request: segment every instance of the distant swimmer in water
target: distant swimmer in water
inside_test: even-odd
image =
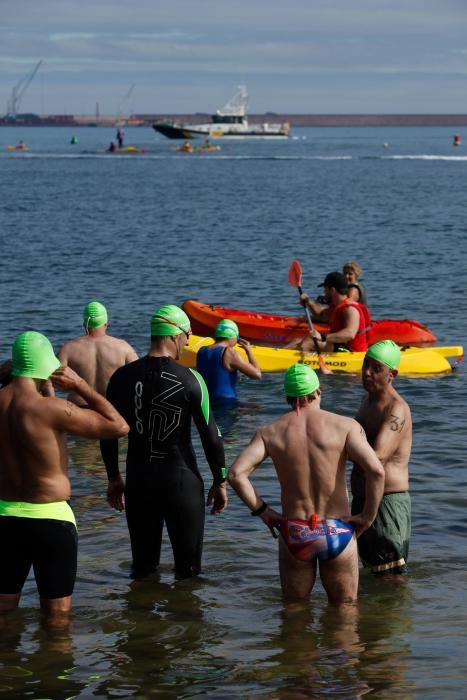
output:
[[[239,337],[238,326],[230,319],[224,319],[218,323],[214,332],[215,344],[202,347],[197,354],[197,369],[203,377],[207,385],[212,403],[236,398],[236,385],[239,371],[251,379],[261,379],[261,370],[255,358],[249,342]],[[244,359],[234,348],[237,343],[246,353],[247,359]]]
[[[321,410],[321,391],[318,375],[306,365],[298,363],[287,369],[284,382],[285,395],[292,410],[257,431],[251,442],[236,459],[228,474],[228,481],[254,516],[259,516],[274,537],[279,537],[279,566],[282,589],[285,602],[307,602],[315,582],[318,565],[321,580],[331,604],[337,606],[353,604],[357,601],[358,573],[357,538],[368,529],[375,517],[383,493],[384,470],[374,451],[368,443],[363,430],[354,419]],[[281,513],[274,510],[258,495],[250,480],[252,473],[268,457],[273,461],[280,487]],[[358,461],[363,467],[365,474],[365,507],[351,517],[346,482],[346,459]]]
[[[83,313],[83,323],[85,334],[69,341],[63,345],[58,354],[62,364],[70,366],[77,374],[85,379],[100,394],[105,395],[108,383],[113,373],[120,367],[138,359],[137,353],[125,340],[107,335],[108,319],[107,311],[104,305],[94,300],[85,305]],[[80,405],[84,404],[82,397],[71,393],[68,399]]]
[[[454,135],[453,138],[453,146],[460,146],[461,144],[461,139],[460,135]]]
[[[18,608],[23,587],[32,566],[42,609],[48,619],[57,622],[68,617],[76,575],[78,541],[75,518],[69,503],[71,489],[68,476],[67,433],[93,439],[122,437],[128,433],[128,425],[111,404],[68,367],[61,367],[48,338],[35,331],[27,331],[17,336],[12,347],[12,380],[0,393],[0,558],[0,614]],[[87,409],[83,409],[55,396],[46,388],[50,382],[58,389],[72,392],[80,396]]]

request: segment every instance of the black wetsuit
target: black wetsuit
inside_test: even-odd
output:
[[[159,563],[163,524],[166,524],[174,555],[176,573],[182,576],[192,576],[200,572],[204,525],[205,503],[203,481],[198,469],[191,439],[192,417],[199,432],[206,457],[216,484],[225,480],[225,460],[222,440],[209,406],[209,396],[204,381],[198,373],[177,364],[172,358],[147,356],[117,370],[110,380],[106,396],[130,425],[126,466],[125,509],[130,536],[133,561],[132,574],[136,579],[154,570]],[[101,442],[101,450],[109,479],[118,476],[118,440]]]

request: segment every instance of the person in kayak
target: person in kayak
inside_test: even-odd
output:
[[[71,488],[68,476],[67,433],[92,439],[120,437],[128,433],[128,425],[111,404],[68,367],[62,367],[47,337],[35,331],[26,331],[16,337],[12,350],[12,377],[10,383],[0,391],[0,554],[2,565],[0,569],[0,612],[17,609],[25,581],[32,565],[40,598],[40,605],[47,618],[55,621],[69,614],[76,574],[78,541],[75,518],[69,503]],[[51,383],[55,388],[78,393],[89,408],[83,409],[61,398],[55,397]]]
[[[122,480],[119,470],[118,440],[101,442],[101,450],[109,481],[108,503],[119,511],[125,509],[130,538],[132,555],[131,576],[137,580],[156,570],[159,564],[163,527],[165,523],[172,547],[177,577],[191,577],[200,574],[205,514],[203,479],[198,469],[191,438],[191,424],[195,421],[213,478],[207,500],[213,514],[225,511],[227,500],[224,446],[210,407],[208,391],[202,377],[194,370],[183,367],[176,362],[188,341],[191,331],[189,317],[176,305],[164,305],[154,313],[151,320],[151,345],[148,355],[117,370],[108,384],[107,398],[127,420],[130,428],[126,461],[126,485]]]
[[[360,265],[355,261],[349,261],[343,264],[343,273],[347,278],[348,297],[368,307],[368,297],[366,287],[360,279],[362,272]]]
[[[239,332],[237,324],[229,319],[223,319],[217,324],[214,334],[215,344],[208,346],[203,346],[197,354],[197,369],[203,377],[206,382],[211,399],[214,403],[229,400],[235,400],[237,396],[236,387],[239,371],[251,379],[261,379],[261,370],[255,358],[249,342],[239,337]],[[243,358],[234,348],[237,343],[246,353],[247,359]]]
[[[326,336],[322,335],[315,329],[296,345],[306,351],[315,351],[315,343],[310,335],[316,338],[320,350],[324,352],[334,352],[340,349],[344,349],[354,352],[365,352],[368,348],[368,332],[371,324],[371,320],[367,307],[348,297],[347,279],[343,273],[335,271],[327,274],[323,283],[317,286],[324,287],[324,299],[328,305],[324,306],[315,302],[305,293],[300,294],[300,301],[304,306],[308,306],[314,316],[330,324],[330,331]]]
[[[400,360],[400,349],[392,340],[385,340],[372,345],[366,353],[362,371],[362,384],[367,393],[362,400],[356,419],[366,432],[367,438],[384,467],[385,474],[384,495],[374,522],[358,541],[359,553],[363,563],[376,575],[396,575],[400,579],[402,574],[406,574],[411,525],[411,504],[409,492],[409,463],[412,440],[412,424],[410,408],[406,402],[396,391],[393,386]],[[358,513],[365,505],[365,476],[356,459],[351,476],[352,502],[352,513]]]
[[[287,369],[284,382],[285,395],[292,410],[257,431],[251,442],[236,459],[227,475],[229,483],[250,510],[252,515],[260,517],[275,538],[279,535],[279,568],[283,594],[286,602],[307,601],[313,588],[319,563],[319,573],[330,603],[337,606],[356,603],[358,587],[358,560],[356,540],[370,525],[376,514],[383,490],[384,470],[375,453],[368,443],[363,430],[354,419],[338,415],[321,409],[321,391],[318,377],[312,369],[300,362]],[[281,490],[281,513],[274,510],[258,495],[250,480],[252,473],[268,456],[273,460]],[[360,513],[351,516],[346,484],[346,462],[348,458],[359,462],[365,474],[365,504]]]
[[[98,392],[105,395],[109,379],[118,367],[138,359],[137,353],[125,340],[107,335],[108,317],[106,307],[98,301],[94,300],[86,304],[83,311],[83,325],[85,334],[69,341],[63,345],[58,354],[61,363],[70,366],[78,375],[82,377]],[[70,394],[68,399],[79,405],[83,404],[82,396]]]

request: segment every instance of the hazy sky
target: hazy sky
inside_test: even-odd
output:
[[[467,0],[127,0],[0,0],[0,114],[5,114],[13,86],[32,72],[39,59],[45,61],[23,96],[19,112],[93,114],[98,102],[100,114],[184,112],[209,112],[221,106],[236,90],[238,84],[246,84],[250,95],[250,112],[329,113],[467,113]]]

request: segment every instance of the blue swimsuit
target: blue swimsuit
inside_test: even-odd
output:
[[[230,371],[225,368],[223,362],[224,346],[204,346],[199,351],[197,355],[197,369],[206,382],[211,400],[236,399],[237,370]]]
[[[335,558],[343,551],[352,538],[355,528],[353,523],[346,523],[337,519],[319,519],[315,514],[308,520],[304,520],[292,518],[284,518],[281,525],[281,533],[290,551],[297,560],[304,561],[311,561],[316,557],[321,561]]]

